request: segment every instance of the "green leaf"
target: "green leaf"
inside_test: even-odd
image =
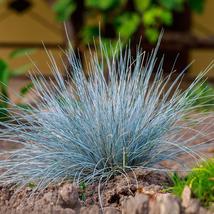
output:
[[[107,10],[117,5],[118,5],[119,1],[117,0],[85,0],[85,6],[88,7],[96,8],[102,10]]]
[[[7,87],[9,79],[9,75],[10,73],[8,64],[4,61],[5,60],[0,59],[0,82],[1,90],[5,89],[5,87]]]
[[[206,0],[189,0],[189,5],[192,10],[198,13],[202,13],[204,9],[205,1]]]
[[[120,35],[122,39],[126,40],[130,38],[135,31],[136,33],[136,31],[139,26],[140,22],[140,18],[137,13],[136,13],[127,12],[123,14],[115,19],[114,24],[114,26],[118,35]]]
[[[170,10],[164,9],[160,7],[154,7],[146,11],[145,12],[143,16],[143,22],[145,26],[158,26],[158,24],[162,24],[171,25],[173,21],[172,12]]]
[[[8,64],[2,59],[0,59],[0,72],[1,72],[7,69],[8,68]]]
[[[32,54],[37,50],[33,48],[19,48],[17,49],[16,49],[10,53],[9,57],[13,59],[16,58],[21,57]]]
[[[30,63],[26,64],[22,66],[20,66],[20,67],[15,69],[10,72],[11,77],[15,77],[20,76],[26,73],[32,66],[32,65],[33,64]]]
[[[82,37],[82,41],[84,44],[88,44],[92,42],[93,40],[93,38],[95,38],[99,36],[99,27],[97,26],[84,26],[81,32],[80,33],[81,39]]]
[[[28,92],[29,94],[29,92],[32,88],[33,87],[33,83],[31,82],[25,86],[21,88],[20,93],[21,96],[25,96]]]
[[[58,0],[53,6],[53,10],[55,11],[57,15],[57,19],[62,22],[68,20],[72,14],[76,9],[76,3],[74,1],[70,0]]]
[[[174,8],[175,4],[175,0],[159,0],[160,4],[167,8],[167,9],[171,9],[172,10]]]
[[[178,10],[182,9],[182,8],[184,4],[184,0],[159,0],[159,3],[164,7],[170,10]]]
[[[149,42],[154,43],[157,41],[159,34],[159,33],[158,29],[154,28],[146,28],[145,31],[145,35]]]
[[[168,10],[162,10],[160,13],[160,18],[163,24],[168,25],[168,26],[172,24],[173,22],[172,12]]]
[[[137,11],[138,10],[140,12],[144,12],[150,5],[151,4],[151,0],[134,0],[134,4]]]
[[[145,26],[150,26],[155,24],[156,22],[156,18],[158,15],[160,10],[161,9],[157,7],[153,7],[148,10],[144,12],[143,17],[143,22]]]

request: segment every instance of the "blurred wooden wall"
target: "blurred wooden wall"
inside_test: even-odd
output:
[[[54,12],[52,10],[50,5],[43,0],[34,0],[28,1],[32,3],[29,8],[22,12],[18,12],[11,7],[11,3],[16,1],[5,0],[0,3],[0,57],[8,61],[13,68],[17,67],[26,63],[30,62],[27,56],[20,58],[11,60],[8,56],[11,51],[17,48],[35,48],[36,50],[31,56],[32,60],[37,64],[43,74],[49,74],[48,59],[43,47],[42,42],[46,45],[47,49],[52,52],[56,60],[59,61],[62,51],[58,48],[64,45],[64,30],[63,26],[56,21]]]
[[[36,47],[36,52],[31,55],[32,60],[37,64],[43,74],[49,74],[48,59],[41,42],[43,42],[46,46],[53,54],[62,71],[63,68],[60,62],[60,57],[63,57],[62,51],[58,48],[64,46],[65,41],[64,30],[63,26],[56,21],[55,15],[47,1],[41,0],[31,0],[32,4],[29,9],[22,13],[17,13],[9,7],[9,4],[16,0],[5,0],[0,2],[0,57],[8,61],[13,68],[30,62],[28,58],[24,57],[20,59],[11,60],[7,57],[11,51],[17,48]],[[201,15],[192,14],[192,24],[191,29],[192,33],[202,37],[205,37],[209,35],[213,35],[214,29],[213,13],[214,9],[214,0],[206,0],[205,9],[204,13]],[[210,61],[214,59],[214,50],[210,49],[194,49],[190,51],[190,61],[194,59],[197,61],[190,67],[190,76],[194,77],[210,63]],[[209,78],[214,79],[214,70],[209,71]]]
[[[206,0],[205,4],[205,8],[204,12],[200,15],[193,14],[192,17],[192,25],[191,27],[192,33],[203,38],[205,38],[208,36],[212,36],[213,40],[214,38],[214,10],[214,0]],[[195,77],[201,70],[205,69],[208,64],[213,60],[214,60],[214,49],[198,49],[194,49],[190,51],[190,61],[195,60],[194,64],[191,66],[190,71],[190,76]],[[209,79],[214,80],[214,69],[212,69],[208,74]]]

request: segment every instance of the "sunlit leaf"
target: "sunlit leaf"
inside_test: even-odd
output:
[[[162,10],[160,14],[160,18],[163,23],[163,24],[167,25],[171,25],[173,21],[172,12],[168,10]]]
[[[145,35],[149,42],[154,43],[157,41],[159,34],[159,33],[158,29],[154,28],[146,28],[145,31]]]
[[[140,18],[137,13],[135,13],[127,12],[123,14],[115,19],[114,25],[117,33],[123,39],[129,39],[132,35],[137,29],[140,23]]]
[[[57,15],[57,19],[60,21],[65,21],[69,19],[72,14],[76,9],[76,3],[74,1],[70,0],[58,0],[53,6],[53,10],[55,11]]]
[[[85,4],[87,7],[91,7],[103,10],[107,10],[118,4],[120,2],[117,0],[86,0],[85,3]]]
[[[144,12],[143,17],[143,22],[145,26],[150,26],[156,23],[156,19],[158,12],[159,14],[159,9],[155,7],[152,8]]]
[[[151,2],[151,0],[134,0],[134,4],[136,9],[137,10],[141,12],[143,12],[150,6]]]

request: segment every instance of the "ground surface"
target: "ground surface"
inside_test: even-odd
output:
[[[191,198],[187,191],[181,200],[170,194],[163,191],[164,186],[169,186],[170,182],[169,178],[166,174],[148,171],[136,170],[134,176],[131,172],[126,178],[122,176],[118,176],[109,181],[106,185],[101,185],[101,200],[99,201],[98,187],[97,184],[91,185],[83,189],[68,182],[63,183],[58,185],[52,186],[42,191],[37,191],[30,199],[29,197],[33,190],[32,186],[27,187],[18,193],[14,194],[14,189],[7,187],[0,187],[0,213],[9,214],[30,214],[28,213],[37,214],[61,214],[87,214],[85,213],[94,214],[102,213],[109,214],[117,214],[121,213],[128,214],[179,214],[183,213],[196,214],[211,214],[212,212],[202,208],[197,200]],[[100,201],[102,202],[103,212],[101,210],[100,205]]]

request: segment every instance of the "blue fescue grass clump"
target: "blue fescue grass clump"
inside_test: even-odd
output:
[[[107,48],[100,44],[99,49],[92,53],[86,68],[90,74],[86,77],[80,59],[74,55],[74,51],[70,50],[67,55],[71,71],[67,71],[67,78],[64,79],[50,54],[51,66],[55,80],[49,81],[44,78],[33,77],[32,79],[39,102],[35,102],[30,109],[23,110],[13,104],[13,120],[1,124],[0,139],[5,140],[9,143],[19,143],[23,147],[6,153],[9,157],[0,161],[0,168],[3,172],[0,176],[0,183],[24,185],[35,182],[38,188],[45,188],[48,184],[61,181],[65,179],[75,179],[79,181],[88,183],[98,180],[108,179],[113,175],[138,167],[149,168],[155,168],[162,160],[175,160],[179,155],[186,153],[195,159],[198,155],[195,145],[188,145],[197,137],[198,133],[185,140],[179,133],[190,125],[192,121],[186,122],[186,125],[179,123],[192,109],[192,104],[198,95],[190,97],[192,90],[203,75],[199,76],[185,92],[180,91],[179,86],[182,73],[167,87],[171,80],[171,74],[164,78],[162,69],[163,59],[158,62],[156,56],[158,47],[149,55],[137,49],[136,58],[132,60],[131,51],[128,47],[125,51],[118,45],[116,55],[112,52],[109,58]]]

